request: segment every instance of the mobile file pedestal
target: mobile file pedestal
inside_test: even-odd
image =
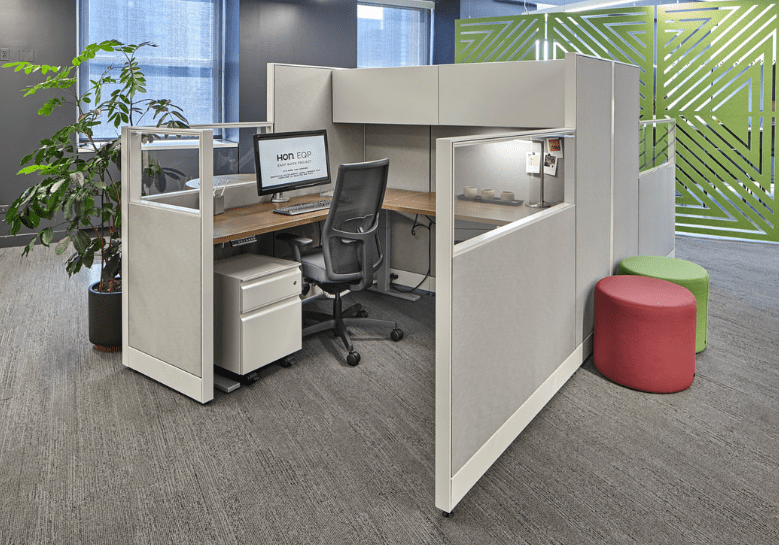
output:
[[[239,375],[245,375],[301,349],[302,341],[301,272],[297,262],[252,254],[245,254],[218,261],[214,264],[214,364]]]

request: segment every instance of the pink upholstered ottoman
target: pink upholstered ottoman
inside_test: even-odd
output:
[[[595,288],[594,359],[595,366],[603,375],[617,383],[641,391],[660,393],[678,392],[689,387],[693,382],[695,370],[696,316],[696,299],[689,290],[676,284],[656,278],[626,275],[608,277],[599,281]]]

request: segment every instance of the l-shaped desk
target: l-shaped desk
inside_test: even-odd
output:
[[[215,245],[257,235],[279,231],[324,220],[329,212],[325,209],[291,216],[274,213],[273,210],[282,206],[319,200],[320,195],[306,195],[291,198],[289,202],[281,204],[266,202],[231,209],[214,217],[213,228],[213,240]],[[435,193],[387,188],[382,208],[385,210],[435,216]]]

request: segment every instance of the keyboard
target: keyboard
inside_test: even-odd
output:
[[[312,202],[300,203],[274,209],[273,212],[286,215],[294,215],[328,209],[330,208],[331,200],[321,200]]]

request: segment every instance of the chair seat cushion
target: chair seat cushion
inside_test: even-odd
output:
[[[323,250],[317,251],[301,256],[302,272],[303,276],[318,283],[326,283],[328,282]]]

